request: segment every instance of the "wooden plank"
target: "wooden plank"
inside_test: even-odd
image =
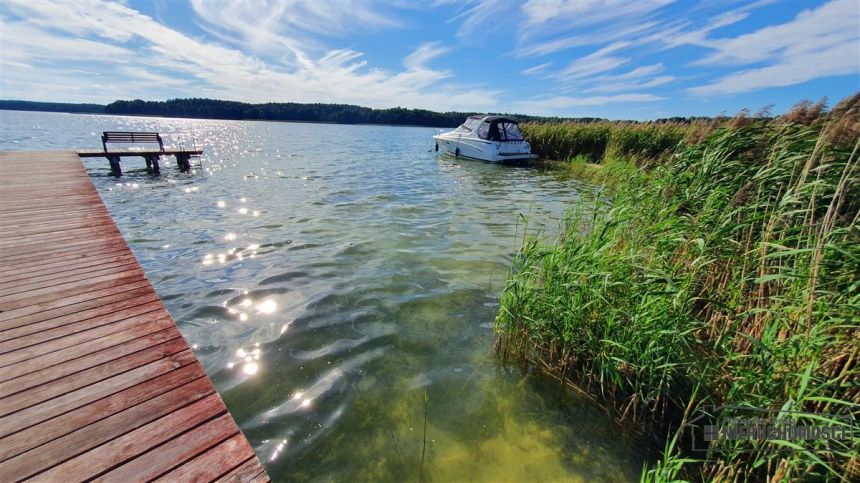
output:
[[[116,228],[109,216],[104,216],[99,219],[95,219],[82,222],[58,222],[41,224],[18,229],[10,227],[6,232],[0,247],[12,246],[23,242],[31,245],[37,242],[43,243],[47,241],[53,241],[72,238],[79,238],[83,236],[91,236],[93,232],[113,232]]]
[[[28,210],[35,205],[45,204],[49,203],[54,206],[67,206],[71,207],[78,206],[83,202],[91,202],[99,195],[90,193],[86,193],[62,196],[56,193],[39,193],[37,192],[22,199],[20,193],[16,200],[6,203],[3,207],[3,211],[7,213],[15,211]]]
[[[268,481],[268,477],[210,381],[121,236],[77,155],[67,152],[0,152],[0,481],[36,480],[183,480]],[[122,155],[137,156],[144,152],[127,150]]]
[[[101,206],[83,205],[85,206],[76,206],[72,208],[68,208],[49,206],[40,206],[24,212],[16,212],[0,214],[0,223],[10,223],[30,220],[36,217],[47,219],[52,219],[61,218],[67,214],[73,214],[76,216],[81,216],[91,214],[98,214],[107,213],[107,210]]]
[[[98,270],[105,266],[109,266],[113,264],[123,264],[128,261],[136,262],[135,258],[129,253],[125,251],[119,255],[109,254],[102,254],[93,256],[88,259],[57,264],[46,268],[40,267],[30,267],[14,272],[7,273],[0,276],[0,285],[37,279],[49,280],[75,273],[83,273],[86,271]]]
[[[237,434],[237,429],[228,414],[219,417],[177,437],[145,454],[93,480],[97,482],[132,481],[150,480],[156,478],[223,441]]]
[[[182,399],[192,402],[197,395],[205,396],[189,405],[159,419],[149,422],[149,418],[131,422],[125,428],[133,430],[117,438],[65,462],[38,475],[38,479],[49,481],[63,480],[68,481],[78,481],[104,472],[167,441],[196,426],[223,413],[223,404],[217,394],[204,395],[205,385],[198,380],[173,391],[195,392],[193,397],[182,395]]]
[[[140,268],[136,267],[135,269],[86,280],[85,284],[80,282],[64,284],[36,290],[23,294],[16,294],[5,297],[0,297],[0,310],[6,311],[70,296],[87,292],[93,292],[104,288],[108,288],[144,279],[144,274]]]
[[[98,195],[94,193],[65,197],[60,199],[56,199],[56,203],[52,204],[55,206],[75,206],[84,203],[93,203],[99,200]],[[5,203],[0,207],[0,212],[6,213],[25,210],[27,211],[31,211],[29,208],[33,206],[33,202],[30,200],[13,200]]]
[[[55,232],[46,232],[42,234],[35,234],[32,238],[28,235],[20,236],[10,232],[7,242],[0,246],[0,253],[10,257],[15,257],[24,254],[40,254],[45,251],[60,248],[67,250],[87,251],[88,247],[80,247],[97,239],[108,240],[113,239],[117,234],[114,227],[108,224],[100,223],[87,228],[83,231],[67,232],[60,228]],[[27,251],[24,246],[31,249]]]
[[[9,321],[15,326],[24,325],[25,321],[39,321],[48,318],[45,314],[68,310],[81,304],[94,303],[107,297],[114,297],[139,288],[149,287],[149,282],[145,278],[124,284],[120,284],[99,290],[64,296],[57,299],[15,309],[0,310],[0,324]]]
[[[0,434],[4,435],[25,425],[30,425],[72,409],[83,400],[95,400],[110,394],[116,390],[138,383],[162,373],[197,361],[182,339],[172,339],[149,349],[131,354],[107,364],[103,364],[28,390],[0,398],[0,417],[19,412],[14,421],[0,421]]]
[[[89,195],[88,190],[82,188],[78,185],[58,186],[53,186],[51,190],[45,189],[41,189],[26,185],[13,185],[4,186],[5,193],[10,196],[18,196],[27,197],[34,200],[39,199],[57,199],[72,196]],[[35,206],[37,203],[33,203]]]
[[[54,365],[24,374],[19,374],[13,378],[0,383],[0,393],[7,397],[88,369],[116,360],[131,353],[136,353],[181,337],[181,335],[174,326],[140,337],[121,344],[113,345],[106,349],[88,354],[88,357],[80,357],[72,359],[65,363]]]
[[[149,298],[148,303],[138,304],[136,299],[125,304],[130,306],[117,311],[114,305],[111,311],[91,318],[92,310],[76,318],[83,320],[68,323],[64,320],[58,326],[54,326],[56,322],[45,324],[32,324],[11,332],[7,340],[0,341],[0,354],[16,351],[20,351],[29,347],[78,333],[87,332],[94,335],[96,329],[102,326],[131,319],[135,317],[142,317],[151,312],[156,313],[152,317],[166,317],[167,315],[158,299]],[[147,323],[149,319],[141,319],[134,323]],[[21,333],[29,330],[32,333],[21,335]],[[1,332],[0,336],[6,337],[6,332]]]
[[[0,368],[19,363],[38,356],[56,352],[64,348],[74,347],[78,350],[85,351],[90,342],[108,335],[124,331],[135,327],[142,326],[149,328],[164,328],[170,324],[163,321],[170,319],[162,307],[153,311],[96,327],[92,329],[69,335],[9,352],[0,355]]]
[[[160,423],[171,425],[167,429],[175,433],[224,412],[223,404],[201,378],[111,415],[105,418],[18,455],[0,464],[0,474],[6,472],[29,477],[54,466],[56,462],[70,459],[128,432],[140,433],[133,430],[166,416],[178,415],[185,418],[173,417]],[[134,448],[144,446],[141,441],[126,441],[122,452],[103,450],[82,460],[85,466],[76,468],[81,477],[75,478],[65,475],[58,479],[64,481],[80,481],[97,471],[103,471],[104,459],[113,460],[129,457]],[[160,387],[152,387],[153,391],[166,390],[164,384]],[[124,399],[122,406],[128,405],[129,401]],[[47,475],[41,475],[40,479],[51,478]],[[69,471],[71,465],[66,465],[65,471]],[[199,401],[205,404],[193,404]]]
[[[15,285],[0,290],[0,297],[25,292],[29,292],[36,288],[45,288],[77,281],[87,280],[109,274],[127,271],[134,268],[138,267],[136,260],[132,259],[120,264],[116,263],[96,268],[90,267],[69,272],[65,272],[27,279],[17,281]]]
[[[21,219],[16,220],[14,219],[1,221],[10,233],[29,228],[35,228],[48,226],[67,225],[81,228],[88,225],[85,224],[92,221],[108,222],[112,224],[113,220],[107,212],[99,210],[81,213],[73,212],[75,211],[49,216],[31,216]]]
[[[154,481],[165,483],[179,481],[211,481],[227,473],[235,467],[235,461],[230,459],[235,456],[250,458],[255,454],[244,436],[240,433],[224,441],[173,470]]]
[[[75,241],[60,242],[54,241],[39,242],[32,244],[20,244],[14,247],[0,247],[0,256],[5,257],[13,257],[18,256],[25,257],[44,257],[54,253],[60,253],[75,250],[75,251],[99,249],[102,246],[107,246],[116,243],[116,234],[112,233],[100,233],[91,238],[79,239]]]
[[[253,457],[247,460],[238,467],[219,477],[215,482],[218,483],[235,483],[257,481],[269,481],[257,458]]]
[[[64,254],[56,254],[49,257],[38,257],[26,260],[21,259],[13,260],[7,260],[3,266],[0,266],[0,275],[4,276],[16,274],[38,269],[40,270],[54,267],[61,269],[73,262],[83,262],[107,255],[122,253],[123,254],[130,253],[127,248],[118,244],[113,244],[110,248],[98,251],[74,251]]]
[[[6,380],[25,374],[70,361],[92,354],[117,344],[136,339],[165,329],[168,324],[161,319],[153,323],[140,325],[88,341],[84,344],[72,345],[65,348],[20,361],[14,364],[0,368],[0,377]]]
[[[122,248],[113,237],[101,237],[97,240],[94,240],[85,246],[76,246],[70,247],[64,244],[53,248],[44,249],[36,253],[20,254],[14,257],[10,257],[4,256],[3,250],[0,250],[0,259],[5,259],[6,262],[4,268],[0,273],[7,269],[15,269],[40,263],[45,263],[53,261],[61,257],[79,257],[109,252]]]
[[[132,308],[159,301],[158,296],[144,287],[133,291],[125,292],[93,301],[95,302],[77,304],[63,312],[64,308],[57,309],[9,321],[0,322],[0,342],[19,338],[38,332],[49,330],[106,315],[114,313],[119,313],[117,320],[139,313]]]
[[[190,365],[168,373],[160,375],[85,406],[74,412],[68,412],[58,417],[35,425],[28,431],[15,433],[0,440],[0,460],[4,460],[23,453],[64,435],[80,429],[85,429],[92,424],[120,411],[134,406],[142,402],[195,381],[203,381],[190,388],[191,392],[204,396],[214,392],[211,384],[207,385],[208,381],[195,371],[194,366]]]

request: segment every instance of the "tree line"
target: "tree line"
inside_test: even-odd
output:
[[[78,103],[37,102],[17,100],[0,100],[0,110],[32,111],[53,112],[84,113],[104,113],[105,106],[100,104]]]
[[[421,109],[409,109],[400,107],[380,109],[344,104],[304,103],[265,103],[259,104],[200,98],[186,98],[161,101],[119,100],[107,104],[39,102],[16,100],[0,100],[0,110],[15,110],[170,117],[179,117],[209,119],[287,121],[350,124],[377,124],[422,126],[446,128],[459,126],[467,116],[478,114],[473,112],[438,112]],[[606,121],[606,119],[591,117],[568,118],[535,116],[515,114],[515,118],[522,122],[558,123],[571,121],[579,123]],[[654,122],[689,122],[695,118],[672,118],[659,120]]]
[[[349,124],[383,124],[440,127],[454,127],[460,124],[467,116],[477,114],[469,112],[437,112],[421,109],[394,108],[380,109],[344,104],[302,103],[274,103],[252,104],[242,102],[194,98],[160,101],[116,101],[105,106],[105,113],[110,114],[163,116],[168,117],[185,117],[211,119],[289,121]],[[535,120],[552,121],[552,118],[517,115],[520,120]],[[553,118],[557,123],[561,118]]]

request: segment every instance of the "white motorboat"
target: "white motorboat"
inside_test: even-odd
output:
[[[523,135],[515,119],[503,116],[471,116],[455,130],[439,134],[433,137],[436,142],[436,152],[441,151],[459,157],[466,157],[496,163],[527,160],[537,158],[531,152],[529,143],[523,139]]]

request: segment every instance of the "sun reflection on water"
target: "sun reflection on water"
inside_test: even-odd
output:
[[[242,348],[236,350],[235,357],[226,364],[227,369],[231,369],[239,368],[239,375],[243,377],[248,377],[256,375],[261,369],[260,361],[262,353],[259,343],[255,343],[253,347],[248,349]]]
[[[277,309],[277,305],[275,301],[270,299],[268,299],[256,305],[256,309],[261,313],[266,314],[270,314],[274,313]]]

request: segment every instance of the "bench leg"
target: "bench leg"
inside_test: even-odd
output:
[[[181,172],[186,172],[190,170],[190,155],[184,154],[176,154],[177,164]]]
[[[108,156],[108,158],[111,170],[111,174],[117,177],[122,176],[122,170],[120,164],[120,156]]]
[[[159,159],[159,155],[151,155],[145,157],[146,164],[147,168],[147,172],[150,174],[160,174]]]

